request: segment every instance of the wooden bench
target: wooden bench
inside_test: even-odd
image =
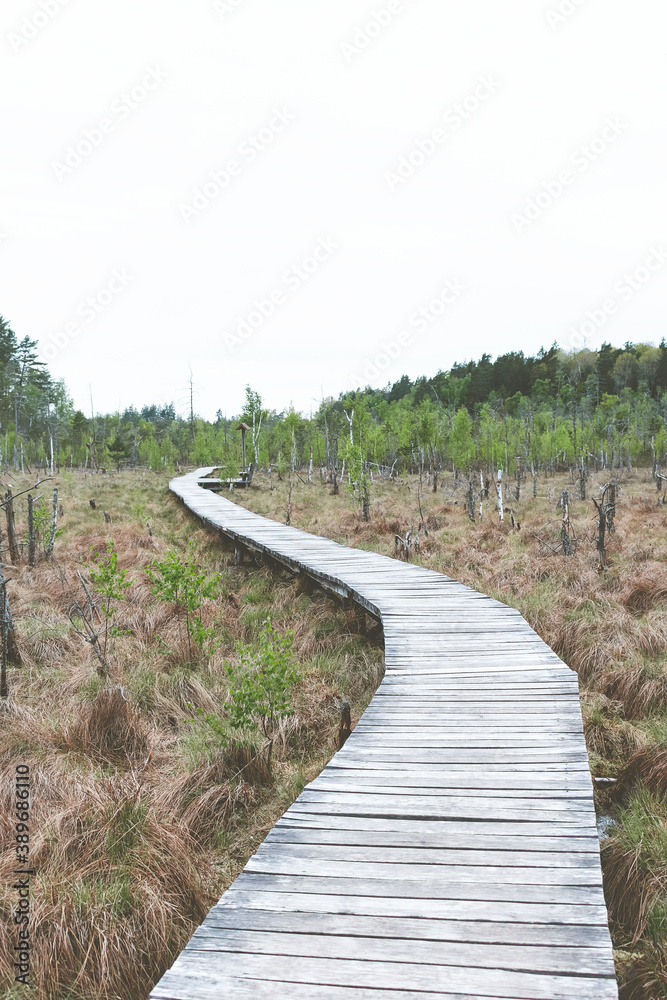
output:
[[[223,489],[239,488],[241,489],[250,487],[252,483],[253,471],[253,465],[251,464],[248,470],[240,473],[238,478],[225,479],[210,477],[204,477],[197,480],[198,485],[203,488],[214,492],[218,492]]]

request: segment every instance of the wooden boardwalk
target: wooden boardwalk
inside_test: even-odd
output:
[[[208,469],[172,481],[171,488],[201,519],[244,547],[263,554],[358,602],[381,619],[385,635],[386,675],[348,742],[291,806],[152,992],[153,1000],[430,1000],[435,996],[459,1000],[615,1000],[618,996],[603,894],[592,787],[582,725],[577,677],[530,628],[519,613],[440,574],[365,551],[351,549],[251,513],[196,484]]]

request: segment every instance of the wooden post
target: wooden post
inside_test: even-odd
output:
[[[338,737],[338,741],[339,749],[342,748],[351,733],[351,713],[350,704],[347,700],[341,703],[341,718]]]
[[[11,489],[8,489],[5,499],[6,500],[5,507],[7,523],[8,544],[10,553],[11,562],[15,565],[19,564],[20,556],[16,535],[13,502]]]
[[[36,548],[35,539],[34,514],[33,507],[33,498],[30,493],[27,498],[28,502],[28,525],[29,547],[29,566],[34,568],[35,562],[35,552]]]
[[[245,473],[247,471],[246,458],[246,432],[251,429],[248,425],[242,422],[238,425],[237,430],[241,430],[242,440],[242,459],[243,467],[242,471]]]

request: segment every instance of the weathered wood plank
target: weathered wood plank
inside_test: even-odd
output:
[[[319,934],[394,939],[488,944],[541,945],[593,948],[607,952],[608,938],[605,925],[560,925],[517,922],[468,921],[455,919],[414,918],[394,915],[386,916],[330,912],[328,898],[317,897],[314,909],[307,901],[312,897],[303,895],[297,898],[290,897],[290,909],[270,908],[270,899],[263,906],[245,906],[240,898],[236,904],[218,905],[211,910],[207,923],[208,927],[276,931],[305,934]]]
[[[291,956],[191,951],[185,950],[180,958],[180,974],[200,974],[204,968],[208,977],[262,979],[282,984],[339,985],[344,982],[371,989],[390,989],[419,990],[442,995],[443,980],[450,992],[471,996],[488,995],[516,1000],[612,1000],[617,996],[615,980],[594,976],[573,976],[518,972],[503,968],[483,969],[412,963],[335,959],[312,957],[295,958]],[[169,988],[170,973],[166,973],[162,989]],[[282,996],[288,995],[285,985],[281,985]]]
[[[498,945],[473,942],[447,942],[447,948],[439,941],[397,937],[384,938],[320,933],[272,931],[265,928],[251,929],[224,928],[224,933],[219,933],[208,923],[197,931],[187,946],[187,951],[205,951],[352,960],[496,969],[501,955],[505,968],[527,972],[597,976],[605,974],[609,957],[608,947],[594,948],[516,944],[504,943],[501,949]]]

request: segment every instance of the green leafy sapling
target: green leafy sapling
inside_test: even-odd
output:
[[[131,512],[134,519],[141,524],[146,524],[149,519],[148,508],[143,500],[138,500],[133,503],[131,507]]]
[[[128,589],[132,586],[133,580],[127,578],[127,570],[118,568],[118,555],[116,551],[114,540],[107,540],[105,552],[99,552],[92,549],[92,565],[88,564],[88,572],[95,589],[102,597],[101,611],[104,621],[103,655],[106,657],[108,638],[110,633],[117,634],[118,630],[114,628],[113,622],[116,611],[115,602],[124,600]]]
[[[180,623],[184,623],[187,638],[189,658],[192,663],[192,638],[200,650],[214,646],[216,641],[215,628],[204,625],[200,612],[204,600],[214,597],[220,578],[219,573],[209,578],[206,573],[200,572],[196,562],[196,543],[192,539],[189,544],[189,552],[187,561],[182,561],[174,550],[168,550],[163,560],[152,563],[145,571],[152,583],[152,593],[177,608]]]
[[[273,626],[268,618],[259,636],[259,649],[239,642],[236,649],[241,663],[237,666],[228,664],[225,668],[230,681],[229,700],[225,706],[229,714],[230,725],[236,729],[261,728],[268,741],[268,765],[270,770],[274,735],[281,721],[293,714],[292,699],[292,690],[302,677],[301,669],[294,659],[292,649],[294,634],[291,630],[281,635]]]

